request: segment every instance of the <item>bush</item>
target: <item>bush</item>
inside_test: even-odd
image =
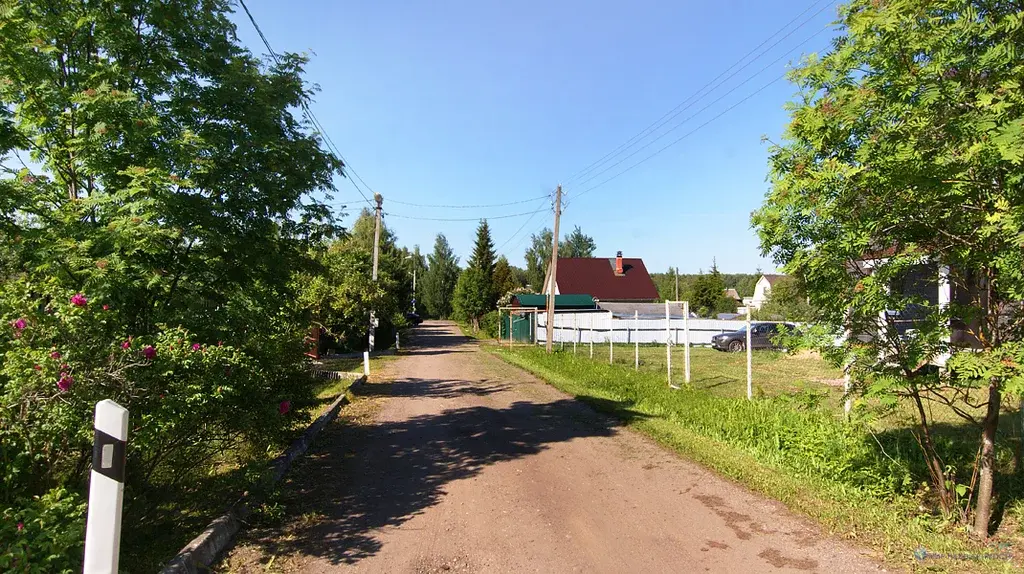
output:
[[[498,311],[494,310],[487,313],[482,316],[480,322],[480,329],[485,333],[488,338],[499,338],[500,318]]]
[[[239,348],[197,338],[184,328],[164,328],[151,335],[134,336],[124,323],[124,313],[90,292],[80,293],[14,279],[0,286],[0,357],[0,469],[5,483],[0,495],[0,511],[6,518],[0,532],[6,551],[0,558],[0,565],[46,564],[46,571],[78,570],[83,539],[80,509],[92,450],[94,403],[109,398],[130,410],[125,522],[142,521],[160,502],[166,488],[196,477],[223,450],[239,444],[257,445],[264,451],[282,437],[293,422],[283,405],[308,402],[313,386],[285,356],[299,357],[299,346],[287,342],[291,334],[253,329],[248,334],[267,356],[254,357]],[[9,526],[17,522],[23,525],[16,533]]]

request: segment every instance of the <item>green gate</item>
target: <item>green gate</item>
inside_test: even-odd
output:
[[[520,315],[503,315],[501,323],[501,340],[505,341],[509,341],[509,321],[511,317],[512,340],[516,342],[527,343],[533,343],[532,317],[528,314]]]

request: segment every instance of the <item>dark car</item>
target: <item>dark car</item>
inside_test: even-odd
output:
[[[405,317],[409,323],[415,326],[421,324],[423,320],[418,314],[413,312],[408,312],[410,313],[406,313]]]
[[[779,325],[783,325],[790,330],[794,328],[794,324],[784,323],[756,322],[751,324],[751,349],[780,349],[772,340],[779,331]],[[712,338],[712,347],[720,351],[739,352],[745,350],[746,344],[746,326],[733,332],[717,335]]]

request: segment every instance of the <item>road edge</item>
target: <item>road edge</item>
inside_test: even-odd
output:
[[[251,512],[251,508],[257,501],[246,493],[228,512],[212,521],[203,532],[190,542],[160,570],[161,574],[196,574],[206,571],[229,546]],[[340,408],[350,402],[347,388],[287,449],[270,464],[271,473],[270,484],[275,484],[285,475],[294,461],[303,455],[323,428],[337,417]],[[366,376],[361,376],[354,381],[348,389],[357,388],[366,382]]]

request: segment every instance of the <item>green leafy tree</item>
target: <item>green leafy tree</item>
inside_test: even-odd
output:
[[[546,228],[537,233],[531,235],[530,245],[527,249],[524,256],[527,263],[526,272],[529,287],[536,292],[540,292],[543,288],[547,269],[551,259],[553,232]]]
[[[814,317],[815,309],[809,302],[803,286],[797,278],[792,276],[784,276],[775,281],[769,292],[767,301],[755,313],[757,320],[811,321]]]
[[[546,272],[551,260],[553,233],[550,229],[544,228],[538,233],[531,235],[531,242],[524,255],[527,264],[525,272],[527,285],[536,292],[541,291],[546,277]],[[596,249],[596,244],[592,238],[584,234],[578,226],[559,243],[559,258],[578,257],[593,257]]]
[[[576,226],[571,233],[566,235],[563,241],[559,246],[559,257],[572,258],[589,258],[593,257],[596,250],[596,244],[593,238],[584,234],[579,226]]]
[[[54,556],[46,570],[81,570],[82,512],[91,448],[91,413],[97,399],[112,398],[132,411],[133,430],[127,453],[125,558],[146,555],[146,533],[178,517],[175,494],[212,474],[222,453],[245,444],[244,464],[260,453],[275,452],[295,421],[289,411],[313,406],[312,386],[302,372],[302,338],[310,326],[297,298],[295,275],[314,266],[308,251],[339,231],[326,207],[314,198],[330,192],[343,164],[322,148],[311,127],[293,115],[313,94],[301,77],[305,58],[287,53],[270,65],[238,45],[228,1],[111,2],[25,1],[0,3],[0,199],[0,476],[1,549],[0,568],[23,569],[39,556]],[[25,533],[9,527],[21,520]]]
[[[428,257],[428,269],[424,276],[422,293],[425,306],[430,316],[441,318],[449,318],[452,314],[452,302],[456,286],[460,273],[458,265],[458,259],[444,235],[439,233],[436,237],[433,251]]]
[[[955,485],[956,477],[978,476],[973,521],[975,533],[986,537],[990,526],[1000,404],[1004,395],[1020,397],[1024,387],[1019,365],[1020,317],[1013,302],[1024,299],[1024,266],[1020,244],[1024,218],[1024,60],[1019,56],[1024,39],[1020,5],[1005,2],[933,0],[854,1],[841,8],[842,34],[827,53],[809,58],[790,74],[800,91],[782,142],[770,148],[771,189],[762,208],[752,216],[764,250],[789,273],[801,277],[823,325],[835,336],[847,329],[872,336],[851,338],[842,346],[821,345],[837,365],[849,365],[855,392],[892,405],[907,401],[918,415],[917,430],[933,488],[946,513],[960,512],[957,500],[971,485]],[[954,457],[934,441],[927,403],[939,403],[978,426],[981,438],[979,463]],[[903,288],[914,275],[936,278],[940,267],[949,268],[949,281],[959,298],[947,306],[921,294],[929,290]],[[964,338],[951,341],[950,322],[967,327]],[[950,353],[946,372],[926,367]],[[979,346],[978,352],[958,352],[958,344]],[[904,328],[909,316],[914,329]]]
[[[469,267],[461,273],[455,288],[453,299],[453,307],[456,318],[471,324],[475,332],[479,330],[481,317],[493,308],[491,301],[492,293],[491,285],[479,268]]]
[[[515,270],[509,263],[506,257],[500,256],[495,265],[495,269],[492,280],[492,284],[499,299],[508,293],[521,287],[523,287],[523,283],[520,283]]]
[[[711,273],[698,275],[685,294],[692,310],[702,316],[709,316],[719,313],[736,312],[736,305],[735,301],[725,296],[725,285],[717,266],[713,264]]]

